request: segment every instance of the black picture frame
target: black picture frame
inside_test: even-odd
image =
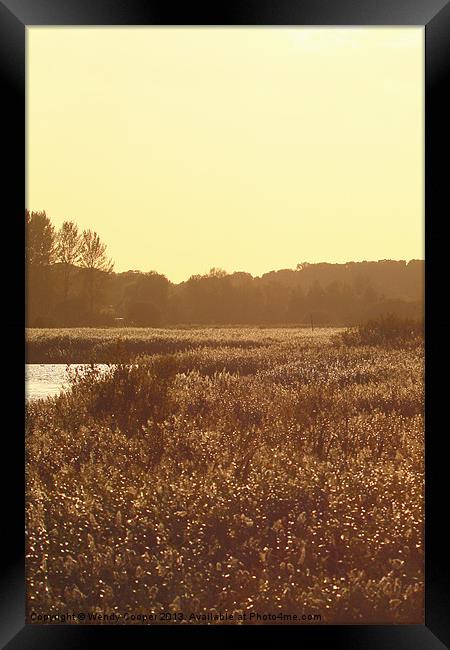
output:
[[[7,377],[3,391],[4,413],[9,415],[9,425],[3,427],[3,468],[9,467],[10,473],[2,472],[5,482],[3,493],[3,576],[0,583],[1,645],[9,650],[91,647],[108,642],[107,637],[134,648],[140,643],[153,643],[165,639],[164,635],[182,634],[184,643],[192,637],[194,626],[151,627],[129,626],[25,625],[24,530],[24,384],[23,380],[24,348],[24,275],[25,101],[25,27],[36,25],[341,25],[416,25],[425,27],[425,96],[426,118],[425,141],[426,366],[426,615],[425,625],[379,626],[276,626],[280,642],[288,631],[299,644],[326,643],[341,648],[435,650],[450,644],[450,593],[447,564],[448,551],[445,502],[448,482],[447,457],[442,453],[443,437],[449,435],[445,426],[446,387],[445,383],[447,322],[441,311],[446,293],[440,292],[440,303],[435,299],[436,289],[446,272],[441,225],[449,214],[447,160],[450,151],[447,119],[450,114],[447,89],[450,81],[450,4],[444,0],[286,0],[275,3],[268,0],[250,0],[239,5],[230,1],[211,3],[206,7],[140,0],[0,0],[0,104],[3,110],[1,149],[3,162],[2,204],[7,206],[3,216],[5,292],[3,323],[5,329]],[[229,639],[256,631],[252,626],[201,626],[209,640]]]

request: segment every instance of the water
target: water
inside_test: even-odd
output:
[[[88,367],[90,364],[73,364],[68,366],[67,364],[25,364],[25,391],[27,400],[33,400],[56,395],[65,387],[69,386],[68,373],[68,368],[84,367]],[[96,367],[105,372],[108,368],[107,364],[96,364]]]

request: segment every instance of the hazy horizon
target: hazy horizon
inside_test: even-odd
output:
[[[254,279],[273,272],[288,271],[297,271],[296,265],[293,267],[284,266],[265,270],[258,274],[254,274],[242,268],[234,269],[226,269],[217,266],[213,266],[208,269],[204,269],[196,271],[189,276],[176,280],[171,279],[170,277],[155,268],[137,268],[117,269],[115,266],[112,272],[117,274],[124,273],[137,273],[146,274],[155,272],[164,275],[168,280],[174,284],[179,284],[188,281],[190,277],[208,274],[211,270],[225,271],[228,275],[232,275],[236,273],[243,273],[251,275]],[[365,263],[370,263],[374,264],[387,261],[392,262],[403,262],[407,265],[411,262],[425,262],[424,258],[412,258],[408,259],[390,258],[380,258],[376,259],[359,259],[347,260],[340,262],[325,260],[318,260],[314,262],[304,260],[297,264],[318,265],[341,265]]]
[[[423,28],[90,28],[27,27],[27,208],[45,211],[57,228],[66,219],[98,232],[115,264],[115,272],[156,270],[176,284],[213,267],[260,276],[272,270],[295,268],[298,262],[341,264],[351,261],[424,259]]]
[[[250,274],[255,279],[269,273],[290,270],[295,271],[297,267],[283,267],[266,270],[259,274],[253,274],[243,269],[238,269],[230,270],[219,267],[210,267],[212,268],[191,274],[191,276],[175,281],[166,276],[173,284],[177,284],[188,281],[190,277],[198,275],[204,275],[215,268],[226,272],[227,274],[232,275],[236,273],[243,273]],[[386,261],[397,262],[405,262],[407,264],[414,261],[424,262],[426,260],[419,258],[413,258],[409,259],[394,259],[360,260],[347,260],[344,262],[336,262],[323,260],[315,262],[307,262],[306,260],[303,262],[311,265],[329,264],[330,265],[338,264],[342,265],[356,263],[377,263]],[[146,270],[142,269],[134,269],[132,268],[118,271],[114,268],[114,273],[126,273],[131,272],[144,273],[150,273],[155,271],[159,273],[158,269],[150,269]]]

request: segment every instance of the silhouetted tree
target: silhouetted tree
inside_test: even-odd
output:
[[[55,247],[55,230],[45,211],[33,212],[26,210],[25,214],[26,232],[26,261],[29,266],[38,266],[43,267],[48,266],[54,261]]]
[[[233,288],[229,275],[223,269],[212,268],[207,274],[191,276],[184,286],[184,290],[188,317],[193,322],[208,324],[229,323],[230,306],[232,302]]]
[[[297,323],[301,323],[306,322],[305,307],[305,296],[302,288],[299,284],[298,286],[291,290],[287,311],[287,317],[289,322]]]
[[[85,230],[80,236],[75,222],[65,221],[57,234],[45,212],[26,212],[27,322],[29,326],[112,324],[117,315],[125,315],[136,324],[153,326],[163,324],[255,324],[312,323],[316,325],[351,325],[388,312],[407,318],[422,318],[423,311],[424,262],[419,260],[403,261],[383,260],[376,262],[350,262],[339,264],[302,262],[294,269],[282,269],[265,273],[259,278],[240,271],[230,274],[219,268],[213,268],[206,274],[193,276],[187,281],[174,285],[165,276],[154,271],[147,273],[136,271],[113,274],[113,264],[106,254],[106,246],[95,231]],[[55,288],[63,277],[63,298],[58,304],[55,300]]]
[[[54,261],[55,243],[55,230],[45,211],[31,212],[25,211],[25,242],[26,274],[26,320],[28,325],[40,326],[47,325],[49,318],[54,293],[50,265]]]
[[[112,272],[114,267],[113,261],[106,256],[106,245],[100,239],[99,235],[94,231],[89,229],[83,231],[81,236],[80,257],[80,265],[85,271],[90,318],[92,319],[94,312],[96,294],[101,279]]]
[[[139,302],[145,304],[151,304],[157,309],[161,317],[167,311],[168,294],[170,285],[169,281],[165,276],[154,271],[146,273],[137,273],[129,284],[124,288],[123,295],[124,304],[132,302]]]
[[[214,267],[210,269],[210,270],[206,275],[205,277],[210,278],[215,278],[222,279],[228,276],[228,273],[224,270],[220,268]]]
[[[63,279],[63,298],[66,303],[69,291],[70,278],[73,273],[75,265],[79,262],[82,244],[77,225],[71,221],[64,221],[56,236],[56,243],[55,256],[56,262],[61,264]]]

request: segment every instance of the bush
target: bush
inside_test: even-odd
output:
[[[347,345],[375,345],[391,347],[406,347],[419,344],[423,341],[423,322],[411,319],[401,318],[392,314],[390,314],[371,320],[354,328],[349,329],[339,335],[342,342]]]

